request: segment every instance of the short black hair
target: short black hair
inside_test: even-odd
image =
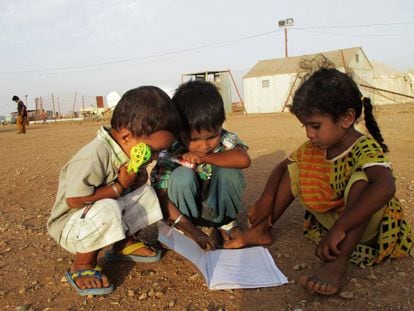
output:
[[[172,99],[172,102],[179,112],[183,121],[183,130],[189,132],[194,129],[199,132],[202,130],[216,130],[221,127],[225,120],[225,113],[223,100],[216,86],[210,82],[202,80],[191,80],[179,86]]]
[[[162,130],[170,131],[177,138],[180,132],[181,119],[169,96],[165,92],[159,88],[154,86],[141,86],[127,91],[121,98],[114,110],[111,120],[111,127],[116,130],[125,128],[132,132],[134,136],[140,136],[149,135]]]
[[[15,95],[12,97],[12,101],[18,101],[19,99],[19,97]]]

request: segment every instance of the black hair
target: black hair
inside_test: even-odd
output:
[[[15,95],[12,97],[12,101],[18,101],[19,99],[19,97]]]
[[[179,112],[183,121],[183,130],[187,132],[195,129],[198,133],[202,130],[206,130],[210,131],[219,129],[225,121],[225,113],[223,100],[217,88],[213,83],[201,80],[191,80],[180,85],[176,91],[172,99],[172,102]]]
[[[114,110],[111,120],[111,127],[118,131],[123,128],[129,129],[135,137],[149,135],[162,130],[168,131],[177,137],[180,132],[181,119],[177,111],[173,105],[169,96],[164,91],[157,87],[153,86],[141,86],[127,91],[121,98]]]
[[[355,119],[358,119],[362,113],[362,108],[364,108],[364,117],[365,125],[371,135],[380,145],[385,153],[389,150],[385,144],[379,128],[372,111],[373,107],[369,98],[363,96],[354,80],[348,75],[332,68],[321,68],[308,77],[304,81],[297,90],[294,96],[293,101],[289,108],[292,113],[296,115],[311,115],[315,113],[322,113],[330,115],[334,121],[338,121],[341,116],[346,113],[349,108],[355,110]]]

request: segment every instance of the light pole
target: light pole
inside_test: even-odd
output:
[[[280,28],[284,28],[285,44],[285,57],[288,57],[288,42],[287,31],[287,27],[292,26],[293,26],[294,21],[293,18],[285,18],[287,19],[277,21]]]

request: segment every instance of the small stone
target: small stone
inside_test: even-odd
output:
[[[307,267],[305,263],[300,263],[300,265],[299,265],[301,269],[305,269]]]
[[[200,276],[196,273],[197,274],[194,274],[188,278],[189,281],[193,281],[198,279],[199,277]]]
[[[299,264],[295,264],[297,265],[294,265],[292,269],[295,271],[297,271],[301,269],[300,265]]]
[[[340,293],[339,296],[344,299],[352,299],[354,298],[354,294],[352,292],[348,291],[344,291]]]
[[[153,297],[155,295],[155,291],[152,287],[148,292],[149,293],[147,293],[149,297]]]
[[[175,301],[170,301],[168,304],[168,305],[170,308],[174,307],[175,303]]]
[[[162,292],[158,291],[156,292],[155,293],[155,297],[157,298],[161,298],[164,294]]]
[[[140,295],[138,299],[141,301],[142,300],[148,299],[146,298],[148,297],[147,293],[144,293]]]
[[[127,291],[129,297],[134,297],[135,294],[133,290],[129,289],[128,292]]]

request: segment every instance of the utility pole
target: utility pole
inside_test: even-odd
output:
[[[294,21],[293,18],[287,18],[283,20],[279,20],[278,23],[279,27],[284,29],[285,52],[285,56],[287,59],[288,55],[288,34],[287,27],[292,26],[293,26]]]

